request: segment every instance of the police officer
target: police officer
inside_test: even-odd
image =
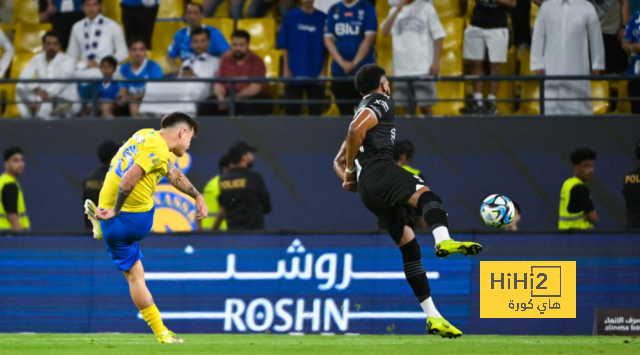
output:
[[[199,226],[199,230],[203,230],[211,229],[219,212],[220,207],[219,202],[220,190],[219,183],[221,175],[227,173],[229,166],[229,158],[224,154],[218,161],[219,174],[217,175],[208,182],[203,191],[203,196],[209,211],[208,216],[202,220],[198,220]],[[227,226],[226,221],[223,221],[219,228],[221,230],[226,230]]]
[[[109,169],[111,161],[119,149],[118,145],[112,141],[106,141],[99,146],[97,154],[101,165],[85,177],[83,181],[83,194],[82,201],[91,200],[97,207],[99,198],[100,191],[103,185],[105,177]],[[85,221],[85,225],[86,229],[90,230],[93,228],[90,220],[86,218]]]
[[[5,230],[21,231],[30,229],[30,222],[28,217],[24,200],[24,195],[20,185],[17,180],[18,176],[24,172],[25,165],[21,148],[17,147],[10,147],[5,150],[3,155],[4,159],[4,172],[0,177],[0,231]]]
[[[593,225],[598,223],[598,215],[596,211],[588,188],[584,183],[592,179],[594,171],[594,164],[598,153],[586,148],[581,148],[573,152],[570,157],[574,170],[574,176],[566,180],[563,185],[561,190],[559,212],[559,229],[588,229],[593,228]]]
[[[635,169],[625,176],[624,185],[622,192],[625,200],[627,220],[626,228],[640,229],[640,163]],[[635,145],[635,155],[640,162],[640,138]]]
[[[238,142],[230,148],[227,154],[230,163],[228,171],[219,178],[220,195],[219,199],[220,209],[212,230],[218,230],[223,220],[227,221],[228,230],[257,230],[264,229],[264,215],[271,212],[271,206],[270,195],[260,174],[250,171],[253,165],[254,157],[252,153],[257,152],[256,148],[250,146],[244,142]]]

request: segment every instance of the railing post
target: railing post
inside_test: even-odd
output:
[[[99,104],[98,83],[98,81],[94,81],[92,84],[92,114],[94,118],[98,117],[100,112],[98,104]]]
[[[235,110],[235,97],[236,91],[235,82],[231,82],[230,85],[229,105],[229,115],[230,117],[234,117],[236,113]]]
[[[544,77],[540,77],[539,82],[539,111],[540,115],[544,116],[545,114],[545,104],[544,106],[545,98],[545,89],[544,87],[545,81]]]
[[[415,102],[413,88],[413,81],[409,80],[405,82],[407,86],[406,85],[407,101],[407,114],[411,115],[415,115]]]

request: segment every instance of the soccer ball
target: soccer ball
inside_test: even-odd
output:
[[[495,228],[503,228],[513,221],[515,216],[515,207],[512,201],[506,196],[498,194],[492,194],[484,200],[480,210],[481,217],[488,226]]]

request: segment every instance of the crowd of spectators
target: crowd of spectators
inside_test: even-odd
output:
[[[44,51],[33,57],[19,78],[66,79],[71,78],[141,79],[141,82],[115,83],[105,82],[97,87],[100,100],[98,111],[102,117],[161,115],[181,107],[186,113],[204,115],[229,115],[231,94],[236,115],[269,115],[275,107],[269,101],[277,96],[265,82],[220,83],[188,82],[189,78],[264,78],[267,72],[263,56],[250,50],[251,36],[247,31],[235,30],[228,41],[219,29],[203,24],[203,19],[215,13],[223,0],[187,3],[184,19],[187,26],[176,32],[168,48],[150,48],[160,0],[121,0],[121,23],[102,15],[102,0],[40,0],[40,22],[52,22],[53,30],[42,37]],[[309,79],[284,85],[284,99],[301,101],[283,105],[285,115],[301,115],[303,100],[324,100],[332,96],[341,115],[351,116],[360,97],[351,80],[333,81],[328,88],[324,82],[311,79],[329,76],[336,78],[350,77],[363,65],[376,62],[375,50],[377,33],[392,37],[393,73],[395,77],[436,77],[440,75],[440,64],[446,33],[433,2],[425,0],[388,0],[390,8],[386,19],[379,19],[372,0],[300,0],[278,0],[277,5],[283,15],[275,46],[282,51],[282,77]],[[512,43],[522,52],[530,50],[530,70],[539,75],[597,75],[602,73],[640,75],[640,12],[633,13],[638,0],[469,0],[474,2],[464,34],[462,57],[470,62],[470,73],[479,76],[499,76]],[[51,118],[93,114],[89,102],[95,95],[94,84],[18,84],[16,91],[21,117]],[[592,115],[591,86],[588,80],[545,81],[545,113]],[[405,107],[412,96],[423,114],[430,115],[439,97],[434,80],[413,81],[395,81],[392,91],[397,107]],[[472,82],[473,97],[460,112],[464,114],[496,114],[500,81],[489,79],[489,87],[486,91],[482,81]],[[0,45],[5,50],[0,62],[0,74],[4,75],[14,53],[13,45],[0,30]],[[251,0],[246,12],[249,18],[261,17],[275,2],[267,0]],[[150,49],[165,52],[170,72],[163,73],[161,65],[147,57]],[[244,0],[230,0],[229,16],[237,20],[243,18]],[[323,114],[327,105],[309,102],[306,112],[315,116]],[[532,2],[541,6],[531,33],[528,25]],[[640,81],[629,80],[629,97],[640,97]],[[184,83],[144,82],[168,76],[185,79]],[[640,101],[631,101],[632,112],[640,114]],[[71,102],[85,100],[84,107]],[[414,107],[406,107],[408,113],[414,113]]]

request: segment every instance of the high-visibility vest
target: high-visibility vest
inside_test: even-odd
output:
[[[585,215],[583,212],[571,213],[568,210],[571,189],[577,185],[584,184],[583,181],[573,176],[565,181],[562,187],[560,197],[559,216],[558,229],[588,229],[593,228],[593,224],[589,221],[584,219]]]
[[[408,171],[415,175],[420,175],[420,170],[419,170],[407,165],[404,165],[403,168]]]
[[[204,189],[203,194],[204,199],[206,204],[208,208],[208,216],[201,221],[201,225],[203,230],[207,229],[208,231],[212,228],[219,211],[219,203],[218,199],[220,195],[220,191],[219,184],[220,176],[218,175],[208,182]],[[226,230],[227,228],[226,219],[220,226],[220,230]]]
[[[15,178],[5,173],[5,174],[0,175],[0,194],[5,185],[15,183],[18,187],[18,214],[20,226],[24,229],[30,229],[30,222],[28,217],[24,200],[24,196],[20,185]],[[6,230],[11,229],[11,225],[7,217],[7,214],[0,198],[0,230]]]

